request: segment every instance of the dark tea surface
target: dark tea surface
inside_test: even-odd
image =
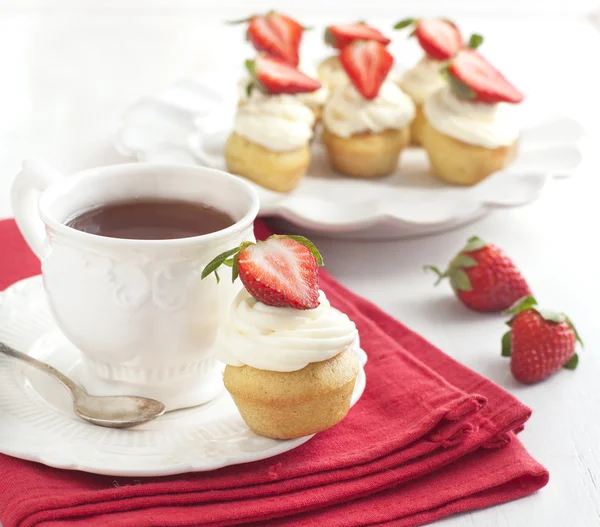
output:
[[[106,237],[143,240],[156,240],[179,239],[202,235],[218,231],[233,225],[234,221],[230,216],[216,209],[203,204],[184,201],[166,200],[135,200],[104,205],[84,212],[69,220],[66,225],[80,231]]]

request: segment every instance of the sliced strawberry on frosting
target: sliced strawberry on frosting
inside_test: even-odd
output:
[[[378,30],[363,23],[354,23],[352,24],[333,25],[326,28],[325,33],[325,42],[333,47],[337,49],[342,49],[349,44],[357,40],[371,40],[379,42],[384,45],[390,44],[390,40]]]
[[[393,29],[403,29],[409,27],[414,27],[411,36],[416,36],[417,40],[424,51],[429,58],[440,61],[452,58],[464,45],[463,37],[457,26],[452,22],[446,19],[421,19],[407,18],[396,23]],[[468,45],[476,47],[481,44],[482,39],[479,35],[475,35],[475,39],[471,38]]]
[[[299,49],[303,33],[304,27],[293,19],[275,11],[271,11],[264,15],[255,15],[246,19],[230,22],[235,24],[240,23],[248,23],[247,34],[247,38],[257,50],[267,53],[297,67],[299,60]]]
[[[375,41],[357,41],[345,47],[340,54],[340,61],[346,73],[355,87],[364,98],[369,100],[373,99],[377,96],[382,85],[392,67],[394,59],[382,43]]]
[[[298,70],[297,68],[279,59],[265,55],[260,55],[254,60],[246,60],[246,66],[253,80],[253,84],[258,86],[263,91],[273,94],[279,94],[286,93],[290,94],[314,92],[321,87],[321,83]]]
[[[425,53],[431,58],[437,60],[447,60],[454,56],[463,46],[463,38],[460,32],[456,26],[447,21],[438,19],[427,19],[417,23],[415,30],[415,35]]]
[[[518,90],[495,68],[480,54],[473,50],[463,50],[458,53],[451,63],[447,70],[449,75],[451,85],[454,92],[458,97],[486,103],[497,103],[501,102],[512,103],[520,103],[525,96]]]
[[[232,279],[234,280],[239,276],[246,290],[257,300],[267,305],[277,307],[289,307],[302,310],[317,308],[319,304],[318,269],[323,263],[321,256],[315,246],[308,239],[298,236],[285,236],[273,235],[263,242],[244,242],[238,247],[218,256],[206,266],[202,274],[202,279],[214,272],[223,264],[232,267]]]

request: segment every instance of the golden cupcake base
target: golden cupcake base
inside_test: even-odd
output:
[[[410,126],[410,135],[411,143],[416,146],[421,146],[421,141],[422,131],[424,126],[426,122],[426,118],[423,111],[423,105],[415,102],[415,116]]]
[[[346,138],[340,137],[332,133],[325,126],[322,136],[322,141],[328,153],[331,164],[336,171],[349,176],[359,178],[376,178],[388,175],[396,170],[402,149],[408,145],[410,138],[409,127],[398,130],[389,130],[379,133],[366,132]]]
[[[348,412],[355,383],[359,368],[358,362],[352,351],[347,350],[328,360],[311,364],[300,370],[293,372],[276,372],[256,369],[248,366],[239,367],[227,366],[224,373],[224,384],[234,401],[243,419],[250,429],[258,435],[278,439],[291,439],[313,434],[331,427],[340,422]]]
[[[422,145],[426,151],[435,175],[440,179],[450,184],[467,186],[474,185],[495,172],[504,168],[515,158],[517,150],[516,142],[510,145],[492,149],[476,145],[469,144],[443,134],[437,130],[427,120],[422,129],[421,139]]]
[[[310,150],[308,145],[296,150],[281,152],[272,151],[250,141],[235,132],[229,136],[225,146],[225,158],[228,171],[235,174],[245,177],[262,186],[275,191],[286,192],[295,188],[306,173],[310,162]]]

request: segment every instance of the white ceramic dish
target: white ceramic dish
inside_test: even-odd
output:
[[[187,472],[212,470],[229,465],[265,459],[295,448],[309,440],[311,436],[285,441],[264,438],[251,432],[241,418],[232,400],[225,390],[209,403],[198,407],[169,413],[148,424],[129,430],[119,430],[96,427],[75,417],[68,394],[50,377],[19,362],[2,355],[0,361],[0,452],[16,457],[39,462],[50,466],[102,474],[132,477],[161,476]],[[79,351],[69,344],[59,331],[49,311],[40,276],[16,283],[0,295],[0,340],[54,366],[78,381],[82,364]],[[354,405],[364,391],[366,381],[363,366],[366,361],[364,352],[357,350],[361,366],[352,401]]]
[[[358,180],[341,177],[332,173],[318,138],[314,143],[312,161],[309,173],[294,191],[286,194],[272,192],[256,185],[261,201],[261,216],[279,216],[304,231],[338,237],[350,237],[356,239],[382,239],[418,236],[447,230],[480,218],[495,209],[525,205],[538,198],[547,182],[552,178],[569,176],[581,163],[581,153],[577,143],[585,136],[578,122],[562,117],[551,118],[535,110],[524,108],[525,125],[520,140],[520,153],[514,165],[473,187],[451,187],[439,181],[431,174],[425,153],[422,149],[412,148],[404,151],[399,170],[395,174],[380,180]],[[212,82],[192,78],[178,83],[156,97],[140,100],[127,111],[116,137],[116,146],[121,153],[146,161],[177,162],[200,164],[224,169],[223,147],[232,125],[237,97],[237,79],[230,75],[206,75]]]

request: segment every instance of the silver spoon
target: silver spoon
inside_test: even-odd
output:
[[[58,380],[69,392],[73,401],[73,410],[79,417],[95,425],[112,428],[127,428],[135,426],[151,421],[165,412],[165,406],[157,400],[134,396],[95,396],[88,394],[85,390],[63,374],[51,366],[16,350],[0,342],[0,352],[23,361]]]

